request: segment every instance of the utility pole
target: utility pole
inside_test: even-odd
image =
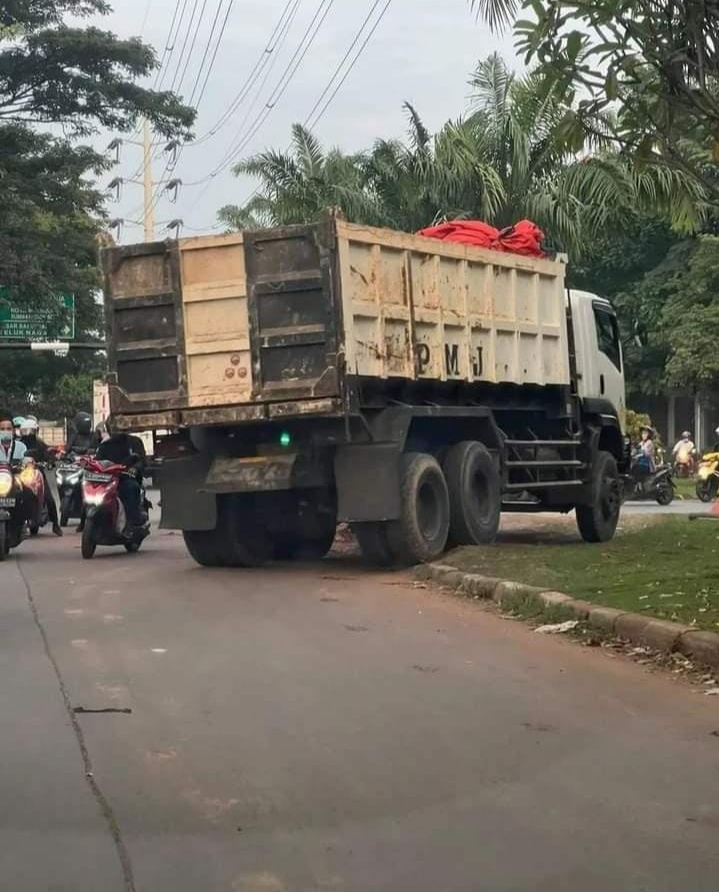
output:
[[[143,217],[145,242],[153,241],[155,237],[155,222],[152,171],[152,145],[150,125],[148,120],[144,118],[143,127],[143,164],[144,212]]]
[[[120,200],[123,185],[127,183],[143,187],[143,212],[141,224],[144,229],[144,238],[147,242],[156,240],[156,228],[155,213],[160,195],[166,194],[170,202],[175,204],[183,181],[177,178],[162,179],[158,181],[153,181],[152,161],[156,146],[153,142],[150,121],[143,118],[142,133],[142,140],[118,137],[112,140],[108,146],[108,151],[115,152],[115,164],[119,163],[121,147],[125,144],[141,147],[143,157],[141,166],[133,177],[127,178],[119,176],[112,179],[107,189],[115,193],[116,201]],[[176,162],[178,142],[172,140],[163,150],[170,155],[165,171]],[[119,225],[126,221],[119,219],[113,222]],[[135,179],[142,169],[142,179]],[[133,215],[139,211],[138,207]]]

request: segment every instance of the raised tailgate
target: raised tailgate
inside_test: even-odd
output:
[[[106,322],[108,330],[110,368],[116,373],[116,383],[112,389],[111,402],[113,411],[155,412],[179,408],[186,400],[187,391],[184,350],[184,337],[178,249],[176,242],[156,242],[108,249],[103,252]]]
[[[245,261],[250,324],[250,341],[253,369],[253,398],[258,401],[304,399],[339,395],[338,347],[341,322],[334,286],[336,280],[334,244],[334,223],[321,225],[285,227],[264,232],[244,232]]]

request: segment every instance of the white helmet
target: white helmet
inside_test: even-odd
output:
[[[21,426],[21,436],[36,434],[39,427],[37,420],[33,418],[25,418]]]

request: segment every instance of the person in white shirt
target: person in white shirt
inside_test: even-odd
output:
[[[25,444],[20,440],[15,437],[15,433],[13,425],[13,419],[9,416],[2,415],[0,418],[0,462],[8,463],[21,461],[27,450]]]

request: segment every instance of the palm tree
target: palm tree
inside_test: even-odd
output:
[[[260,185],[253,196],[243,206],[229,205],[220,210],[218,218],[232,228],[256,228],[314,221],[327,207],[336,207],[342,210],[348,218],[378,225],[386,222],[381,211],[366,188],[361,156],[343,154],[337,148],[325,152],[316,137],[299,123],[292,127],[292,141],[290,150],[286,153],[271,150],[261,153],[239,163],[233,170],[238,175],[250,175],[260,179]]]
[[[470,79],[471,95],[467,116],[447,123],[432,137],[415,108],[407,104],[408,134],[406,141],[379,139],[368,153],[346,155],[336,149],[325,152],[315,137],[303,127],[295,124],[290,153],[264,152],[239,164],[235,172],[257,176],[261,184],[255,196],[243,206],[223,208],[220,219],[237,228],[315,221],[327,206],[339,207],[351,221],[411,231],[448,219],[482,219],[501,228],[526,217],[544,229],[553,247],[576,256],[596,234],[621,221],[622,214],[645,209],[669,219],[675,225],[689,230],[696,221],[703,194],[692,177],[666,167],[631,165],[610,148],[606,135],[609,122],[598,117],[588,121],[554,93],[545,91],[534,73],[517,78],[496,53],[479,63]]]

